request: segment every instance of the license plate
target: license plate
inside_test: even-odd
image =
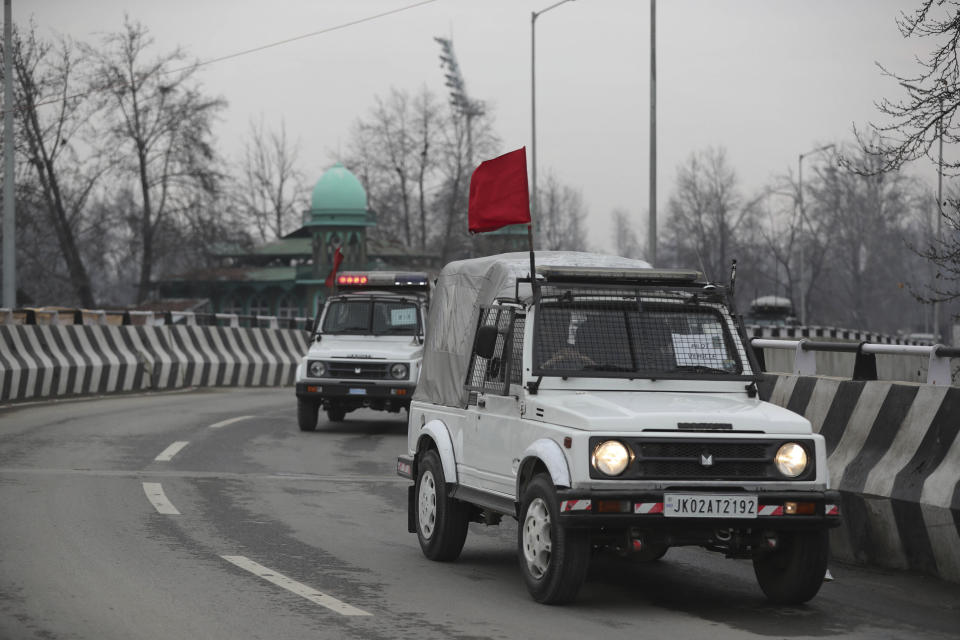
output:
[[[351,395],[366,395],[366,391],[368,391],[364,388],[350,388],[348,392]]]
[[[751,495],[682,494],[664,494],[664,517],[706,518],[736,518],[751,519],[757,517],[758,496]]]

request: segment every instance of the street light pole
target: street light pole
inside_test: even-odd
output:
[[[806,326],[806,307],[805,260],[804,243],[802,238],[805,215],[803,197],[803,175],[802,171],[803,161],[805,157],[836,147],[832,143],[798,155],[798,205],[800,216],[800,246],[799,250],[800,264],[799,282],[800,294],[800,320],[801,326]]]
[[[943,137],[944,133],[943,122],[943,102],[941,98],[940,103],[940,117],[938,121],[939,148],[938,169],[937,208],[937,215],[936,236],[934,244],[936,252],[940,250],[941,230],[943,215],[943,196],[942,189],[943,167]],[[940,312],[939,303],[936,299],[933,303],[933,331],[935,343],[940,341],[939,332],[940,334],[939,316]]]
[[[531,12],[531,172],[533,197],[531,203],[531,221],[535,220],[539,212],[537,182],[536,107],[535,52],[535,33],[536,21],[539,16],[565,3],[574,0],[562,0],[540,11]],[[536,226],[538,235],[542,238],[542,226],[538,220]]]
[[[651,266],[655,266],[657,259],[657,178],[656,157],[657,153],[656,122],[656,35],[655,31],[656,21],[656,0],[651,0],[651,9],[650,44],[651,50],[650,59],[651,63],[650,76],[650,151],[649,199],[648,248],[648,259]]]
[[[3,219],[2,261],[3,269],[2,306],[11,309],[16,308],[16,250],[15,236],[16,232],[15,217],[14,134],[13,66],[12,43],[12,0],[4,0],[4,96],[3,106],[4,138]]]

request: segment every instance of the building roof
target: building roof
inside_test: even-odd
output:
[[[197,270],[177,275],[166,279],[170,282],[182,281],[203,282],[243,281],[248,282],[293,282],[296,278],[296,267],[282,267],[236,267],[218,268]]]
[[[323,174],[313,188],[311,200],[311,213],[328,211],[345,213],[352,212],[359,212],[366,213],[367,207],[367,193],[355,175],[338,162]]]

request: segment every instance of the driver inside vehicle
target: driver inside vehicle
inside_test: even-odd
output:
[[[543,364],[543,368],[570,369],[576,369],[596,367],[598,362],[586,352],[589,345],[597,341],[595,321],[591,321],[590,317],[585,314],[576,312],[571,314],[570,322],[566,344],[561,344]]]
[[[566,344],[559,347],[543,364],[543,368],[570,369],[575,369],[596,366],[597,364],[594,360],[580,351],[575,344]]]

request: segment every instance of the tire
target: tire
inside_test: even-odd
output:
[[[828,531],[779,533],[779,549],[754,558],[753,563],[756,576],[761,589],[770,601],[777,604],[800,604],[808,601],[816,595],[822,585],[827,568],[829,553],[829,541]]]
[[[329,422],[341,422],[345,420],[346,411],[344,409],[337,407],[331,407],[326,411]]]
[[[558,517],[559,509],[557,495],[551,479],[547,475],[540,474],[535,476],[523,490],[518,531],[518,557],[525,583],[533,599],[544,604],[562,604],[574,600],[586,577],[590,558],[590,540],[588,530],[565,529],[559,525]]]
[[[297,405],[298,424],[301,431],[310,432],[315,431],[317,425],[319,405],[317,402],[302,398],[297,398]]]
[[[469,523],[469,505],[449,497],[440,459],[436,451],[431,449],[427,451],[419,462],[415,491],[415,527],[422,552],[428,558],[435,561],[452,561],[458,558],[464,545]]]

